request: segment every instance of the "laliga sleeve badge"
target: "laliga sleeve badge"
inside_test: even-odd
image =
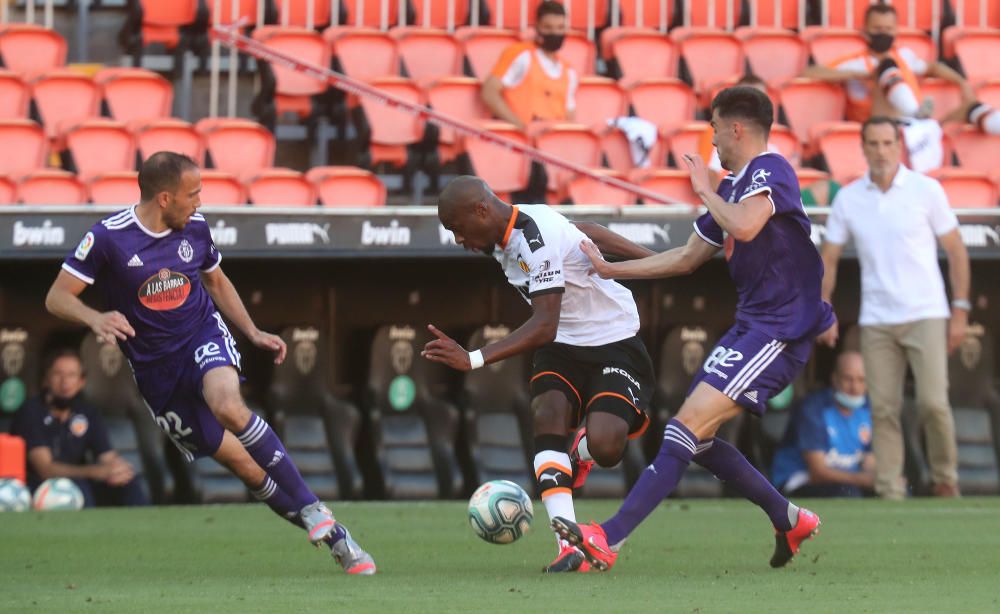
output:
[[[75,258],[81,261],[85,260],[93,246],[95,242],[95,238],[93,232],[87,232],[79,244],[75,252]]]

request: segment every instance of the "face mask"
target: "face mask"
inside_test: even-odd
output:
[[[877,33],[875,34],[869,34],[868,46],[874,53],[884,53],[892,48],[894,41],[894,35],[883,33]]]
[[[855,395],[849,395],[840,391],[834,391],[834,398],[837,404],[847,409],[854,410],[863,406],[866,400],[865,395],[853,396]]]
[[[563,34],[539,34],[538,39],[540,40],[539,45],[542,49],[548,52],[555,52],[560,49],[564,41],[565,35]]]

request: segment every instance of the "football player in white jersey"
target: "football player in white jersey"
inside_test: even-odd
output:
[[[442,192],[439,202],[439,219],[465,249],[487,253],[499,262],[510,284],[531,304],[533,316],[508,336],[470,352],[432,325],[428,327],[437,338],[426,345],[421,355],[464,372],[525,352],[534,351],[531,385],[534,434],[534,468],[539,490],[549,517],[574,515],[572,489],[582,486],[594,462],[610,468],[622,460],[628,439],[640,436],[648,426],[647,409],[654,387],[653,366],[638,333],[640,323],[634,298],[626,287],[591,274],[592,264],[579,247],[587,235],[556,211],[545,205],[512,206],[500,200],[480,178],[465,176],[454,179]],[[653,253],[596,225],[585,225],[589,235],[606,254],[630,258],[642,257]],[[590,568],[580,550],[560,541],[558,557],[543,570],[547,572],[585,571]]]

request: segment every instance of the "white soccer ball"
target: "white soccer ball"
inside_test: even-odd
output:
[[[16,479],[0,479],[0,512],[23,512],[29,510],[31,503],[31,497],[30,492],[24,484]]]
[[[508,544],[514,542],[528,532],[533,518],[533,506],[530,497],[520,486],[508,480],[495,480],[482,484],[474,493],[469,501],[468,514],[471,526],[478,536],[488,542],[495,544]]]
[[[73,481],[67,478],[52,478],[43,482],[35,491],[32,504],[33,508],[37,510],[81,510],[84,505],[84,495]]]

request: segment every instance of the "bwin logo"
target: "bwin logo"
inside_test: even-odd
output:
[[[409,226],[401,226],[397,220],[391,220],[388,226],[376,226],[365,220],[362,226],[361,244],[366,246],[373,245],[410,245],[411,233]]]

